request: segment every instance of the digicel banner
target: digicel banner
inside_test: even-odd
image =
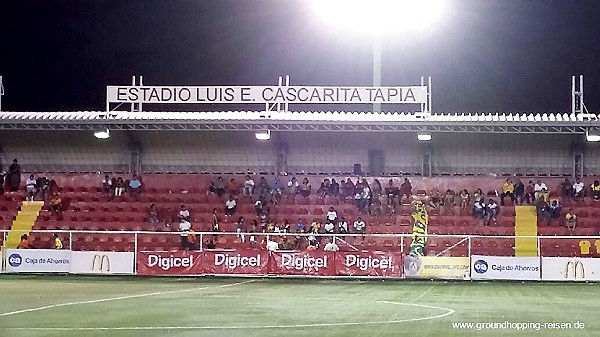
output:
[[[270,273],[276,274],[293,275],[308,275],[329,276],[336,275],[335,264],[335,254],[331,252],[315,251],[306,251],[304,252],[285,253],[281,252],[272,252],[270,262]]]
[[[202,252],[189,251],[181,250],[182,251],[170,252],[139,252],[137,256],[137,275],[199,275],[203,273],[202,268]]]
[[[202,268],[204,273],[209,274],[267,274],[268,272],[269,252],[265,250],[237,250],[233,251],[224,251],[220,252],[216,251],[206,251],[202,261],[203,265]]]
[[[336,255],[336,269],[338,275],[353,276],[369,276],[392,277],[401,277],[403,272],[402,254],[393,252],[338,252]]]

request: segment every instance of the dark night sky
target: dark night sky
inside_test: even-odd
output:
[[[294,85],[370,85],[372,80],[372,44],[367,37],[333,30],[316,17],[308,1],[238,0],[157,1],[153,0],[36,1],[2,0],[0,4],[0,75],[4,75],[3,109],[7,111],[100,110],[104,108],[105,86],[131,83],[131,75],[143,74],[146,85],[274,85],[278,75],[290,74]],[[421,75],[433,76],[433,111],[531,111],[570,111],[570,75],[583,73],[586,81],[585,102],[590,111],[600,111],[600,1],[542,0],[454,0],[445,19],[429,31],[418,35],[398,34],[385,37],[383,45],[383,85],[402,85],[417,84]]]

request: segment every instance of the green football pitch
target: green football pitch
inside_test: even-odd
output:
[[[1,275],[0,280],[0,336],[397,336],[401,335],[418,336],[600,336],[600,285],[581,283],[537,283],[410,281],[290,279],[89,277],[57,276]]]

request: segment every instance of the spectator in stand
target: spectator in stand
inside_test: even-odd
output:
[[[271,199],[273,204],[276,205],[280,203],[281,202],[282,194],[283,194],[284,186],[279,177],[276,177],[272,187],[271,194]]]
[[[321,187],[317,190],[317,194],[318,194],[320,198],[323,198],[329,194],[330,190],[330,186],[331,184],[328,178],[324,179],[320,186]]]
[[[495,223],[497,220],[497,216],[499,212],[498,205],[495,200],[491,199],[489,199],[487,206],[486,204],[485,213],[485,225],[490,227],[490,223],[492,222],[492,219]]]
[[[346,185],[346,180],[344,179],[342,179],[339,184],[339,196],[340,196],[342,200],[346,199],[348,195]]]
[[[225,216],[231,216],[236,212],[237,206],[237,202],[234,197],[233,195],[230,195],[228,200],[225,203]]]
[[[54,248],[58,250],[63,249],[63,245],[62,242],[59,237],[57,233],[55,233],[53,234],[54,244]]]
[[[191,225],[187,233],[187,247],[189,250],[193,250],[197,249],[196,244],[196,235],[193,229],[193,225],[192,227]]]
[[[249,243],[251,246],[255,246],[257,243],[256,237],[255,233],[257,232],[251,230],[249,233]]]
[[[324,226],[324,229],[325,233],[330,234],[335,234],[335,223],[330,221],[327,221]]]
[[[574,209],[569,209],[569,210],[565,215],[565,224],[567,229],[574,230],[576,226],[576,223],[577,217],[573,210]]]
[[[336,211],[335,210],[333,206],[331,207],[330,207],[326,215],[326,218],[327,222],[335,223],[335,220],[336,222],[338,216]]]
[[[475,218],[480,220],[484,218],[485,214],[486,206],[483,200],[484,199],[479,199],[474,202],[473,207],[472,213]]]
[[[535,199],[538,199],[539,197],[539,193],[543,191],[544,189],[547,190],[547,187],[545,183],[541,182],[541,180],[538,180],[534,186],[534,190],[535,196],[534,194]]]
[[[298,223],[296,225],[296,233],[304,233],[306,229],[306,227],[305,220],[303,219],[299,219]]]
[[[243,192],[244,196],[250,197],[253,195],[254,191],[255,183],[253,179],[248,175],[247,174],[243,187]]]
[[[279,250],[279,246],[278,242],[268,236],[267,235],[266,248],[267,250],[273,252]]]
[[[206,249],[213,250],[217,248],[216,246],[215,239],[213,237],[205,242],[205,245]],[[254,244],[256,244],[256,241],[254,241]]]
[[[219,224],[218,211],[215,207],[213,210],[213,211],[211,223],[211,227],[212,231],[217,232],[219,231]]]
[[[505,197],[509,197],[514,204],[515,200],[515,197],[514,192],[515,188],[513,183],[511,179],[506,179],[506,180],[502,187],[502,192],[500,198],[502,207],[504,204],[504,199]]]
[[[37,183],[35,177],[34,179],[34,175],[30,175],[29,179],[26,180],[26,194],[27,192],[26,199],[28,201],[33,201],[35,196],[37,193]]]
[[[360,216],[359,216],[356,221],[354,221],[353,225],[355,233],[365,234],[366,224],[362,219]]]
[[[243,217],[239,217],[238,221],[236,223],[236,237],[240,238],[242,243],[245,243],[245,237],[244,233],[246,232],[246,227],[245,222]]]
[[[448,210],[454,207],[455,205],[455,194],[453,190],[448,189],[445,193],[442,200],[444,208],[447,210]]]
[[[525,200],[529,206],[535,203],[535,186],[533,182],[533,181],[530,180],[525,188]]]
[[[184,220],[191,221],[190,211],[187,209],[185,205],[181,205],[178,214],[178,219],[180,220]]]
[[[121,197],[125,190],[125,184],[122,178],[123,177],[118,177],[116,182],[115,184],[114,195],[117,197]]]
[[[235,178],[232,178],[229,183],[227,189],[229,194],[235,197],[236,197],[239,195],[240,191],[240,185]]]
[[[268,183],[265,178],[266,177],[260,177],[259,181],[256,187],[259,197],[267,198],[271,190],[271,189]]]
[[[318,249],[318,242],[315,236],[313,235],[309,235],[307,240],[308,242],[308,244],[306,248],[307,251],[314,251]]]
[[[102,181],[102,191],[105,195],[107,199],[111,199],[114,193],[114,189],[113,182],[112,178],[109,177],[109,175],[105,175],[104,179]]]
[[[339,196],[340,192],[340,186],[335,179],[332,179],[331,182],[330,188],[329,195],[336,197]]]
[[[372,194],[373,200],[378,200],[383,191],[382,187],[378,179],[374,179],[371,190],[372,190]]]
[[[284,219],[283,226],[282,224],[281,231],[285,233],[290,233],[291,225],[289,220],[288,219]]]
[[[325,245],[324,247],[324,251],[336,252],[339,251],[339,246],[336,244],[334,239],[330,239]]]
[[[179,225],[181,244],[182,248],[184,249],[188,247],[188,242],[187,238],[188,236],[188,232],[191,228],[191,224],[188,220],[184,219],[181,219]]]
[[[364,214],[369,214],[370,210],[372,194],[370,187],[366,180],[367,179],[363,179],[360,185],[360,192],[358,193],[359,197],[359,202],[358,206],[359,212],[363,213]]]
[[[279,250],[284,250],[288,251],[293,250],[293,248],[294,244],[288,240],[288,238],[287,236],[282,239],[282,242],[279,248],[281,249]]]
[[[541,221],[545,221],[549,224],[552,214],[551,215],[550,205],[542,198],[538,198],[535,203],[537,215],[539,220]]]
[[[312,189],[311,185],[308,179],[308,178],[305,177],[303,180],[301,185],[300,186],[300,193],[304,198],[308,198],[311,193],[311,189]]]
[[[465,188],[460,194],[460,201],[461,199],[460,208],[463,209],[467,209],[468,206],[470,201],[470,197],[469,193]]]
[[[219,198],[226,192],[226,189],[225,182],[222,176],[219,176],[216,183],[214,185],[215,192]]]
[[[321,224],[318,219],[314,219],[310,226],[310,227],[309,231],[315,233],[319,233],[321,226]]]
[[[590,189],[591,197],[596,201],[600,200],[600,181],[598,180],[593,180],[595,181],[591,184]]]
[[[254,218],[251,222],[250,231],[251,233],[255,233],[258,229],[258,221],[255,219]]]
[[[475,202],[478,201],[483,201],[484,197],[484,195],[481,189],[482,188],[478,188],[473,194],[473,198]]]
[[[290,181],[289,180],[287,184],[288,188],[288,193],[291,195],[295,196],[299,191],[300,184],[299,183],[296,178],[297,177],[292,177]]]
[[[553,220],[555,220],[559,218],[561,213],[560,205],[558,201],[559,200],[554,199],[549,207],[550,211],[550,218]]]
[[[10,165],[6,174],[6,184],[8,185],[9,189],[10,192],[14,192],[18,191],[20,186],[21,180],[21,169],[17,159],[13,159],[13,161],[11,165]]]
[[[62,213],[63,209],[62,200],[60,196],[60,193],[57,192],[54,197],[51,201],[51,210],[53,214],[57,216],[58,220],[62,217]]]
[[[525,198],[525,186],[522,181],[521,179],[518,179],[516,184],[514,186],[514,198],[516,202],[517,205],[522,205],[523,202]]]
[[[20,241],[17,247],[17,249],[29,249],[30,247],[28,236],[27,234],[22,234],[20,238]]]
[[[349,177],[346,181],[345,186],[345,197],[348,198],[353,198],[354,196],[355,185],[351,179]]]
[[[348,223],[345,218],[345,217],[341,216],[340,221],[338,223],[338,231],[336,231],[340,234],[347,234],[348,232]]]
[[[396,208],[398,195],[400,193],[398,188],[393,185],[393,180],[389,178],[388,184],[385,189],[385,193],[387,198],[387,204],[388,214],[394,214]]]
[[[579,177],[578,179],[577,177],[576,181],[577,182],[573,184],[573,197],[578,198],[583,198],[585,193],[584,194],[584,189],[585,185],[584,184]]]
[[[403,183],[401,185],[399,191],[399,197],[402,198],[403,196],[410,197],[412,194],[412,186],[408,178],[405,178]]]
[[[42,201],[46,201],[46,194],[49,192],[50,188],[50,182],[48,178],[46,177],[38,177],[37,181],[36,179],[36,184],[38,189],[38,193],[42,195],[41,196]]]
[[[131,195],[135,197],[140,193],[142,188],[142,184],[137,175],[134,175],[132,179],[130,180],[129,185],[129,191]]]
[[[254,208],[257,216],[259,216],[264,213],[267,207],[266,202],[264,199],[265,198],[260,198],[256,200],[254,204]]]
[[[155,203],[152,203],[149,210],[149,222],[152,224],[156,224],[160,223],[160,221],[158,217],[158,209]]]
[[[434,208],[438,208],[440,207],[441,199],[441,194],[438,188],[437,187],[433,187],[429,193],[430,198],[429,199],[429,205]]]
[[[546,188],[543,188],[542,190],[538,192],[537,198],[542,199],[546,202],[550,201],[549,200],[549,194]]]
[[[266,232],[269,233],[274,233],[275,231],[275,224],[272,218],[268,218],[266,228]]]
[[[569,198],[573,196],[573,185],[568,178],[565,178],[564,182],[562,183],[560,187],[561,189],[561,196],[567,198]]]
[[[269,220],[267,213],[264,212],[260,214],[259,218],[260,222],[260,226],[261,232],[265,232],[267,228],[267,224]]]

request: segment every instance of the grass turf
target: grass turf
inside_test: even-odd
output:
[[[600,310],[598,284],[550,283],[386,281],[200,278],[151,278],[2,275],[0,279],[0,336],[373,336],[600,336],[600,323],[596,317]],[[492,329],[453,329],[453,322],[542,322],[584,322],[584,329],[550,329],[542,327],[538,330]]]

